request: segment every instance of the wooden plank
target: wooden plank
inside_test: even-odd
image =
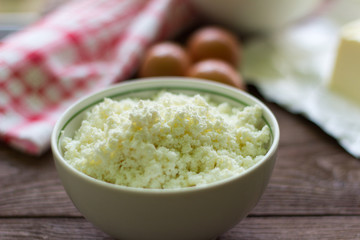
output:
[[[360,214],[360,161],[349,156],[339,150],[329,149],[326,145],[310,143],[299,146],[289,146],[279,151],[279,158],[276,165],[269,185],[261,200],[253,212],[253,214],[264,215],[264,214],[277,215],[291,215],[322,214],[326,213],[331,214]],[[303,154],[301,157],[297,152],[298,148],[302,150]],[[315,145],[317,151],[313,149]]]
[[[322,216],[324,217],[253,217],[247,218],[232,229],[217,238],[217,240],[236,240],[240,239],[255,240],[262,240],[275,239],[279,240],[298,239],[316,240],[320,239],[335,240],[360,239],[360,234],[359,230],[360,216],[346,217]],[[54,240],[71,239],[84,239],[88,240],[103,239],[113,239],[82,218],[52,218],[16,219],[8,218],[0,219],[0,238],[3,240],[36,239],[50,239]]]
[[[35,218],[33,219],[29,218],[1,219],[0,217],[0,239],[4,240],[27,239],[50,239],[54,240],[71,239],[86,239],[90,240],[97,239],[112,239],[107,235],[94,227],[93,225],[82,218]]]
[[[305,239],[310,240],[326,239],[328,240],[337,239],[348,240],[360,239],[360,216],[346,217],[321,216],[317,217],[251,217],[246,219],[235,227],[220,237],[218,240],[236,240],[240,239],[253,240],[266,240],[270,239],[285,240],[291,239],[294,240],[301,240]]]
[[[54,165],[51,153],[49,152],[40,157],[34,157],[20,153],[4,145],[0,145],[0,216],[81,216],[79,214],[67,196],[60,182]]]

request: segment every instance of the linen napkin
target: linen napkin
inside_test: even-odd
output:
[[[54,124],[61,113],[79,98],[116,82],[129,78],[134,72],[145,49],[154,41],[170,37],[191,23],[195,16],[189,4],[184,0],[76,0],[67,3],[29,27],[4,39],[0,47],[0,139],[4,142],[15,148],[30,154],[39,155],[48,149],[50,144],[50,137]]]
[[[266,98],[277,103],[291,112],[303,115],[315,123],[327,133],[336,139],[343,148],[355,157],[360,158],[360,107],[335,92],[328,90],[327,85],[334,62],[338,44],[340,27],[344,24],[360,17],[360,0],[349,0],[347,1],[334,1],[327,11],[315,18],[292,27],[263,38],[256,39],[245,45],[244,54],[244,63],[241,70],[245,78],[251,83],[257,86],[262,95]]]

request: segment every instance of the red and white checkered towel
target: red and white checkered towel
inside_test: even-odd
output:
[[[170,36],[190,23],[194,15],[189,4],[184,0],[76,0],[67,4],[28,28],[5,39],[0,46],[0,139],[11,146],[28,153],[37,155],[42,153],[49,148],[50,137],[54,124],[59,116],[66,108],[80,97],[119,81],[129,78],[135,71],[144,50],[150,44],[155,41]]]

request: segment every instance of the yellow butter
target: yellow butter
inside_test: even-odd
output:
[[[342,27],[339,38],[339,42],[332,72],[332,74],[328,83],[328,87],[332,90],[342,95],[348,99],[360,105],[360,20],[357,20],[346,25]]]

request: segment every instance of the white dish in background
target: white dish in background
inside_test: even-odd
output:
[[[279,29],[312,14],[320,7],[324,0],[243,0],[190,0],[198,10],[215,23],[223,24],[239,32],[253,33],[262,32],[267,32]]]

